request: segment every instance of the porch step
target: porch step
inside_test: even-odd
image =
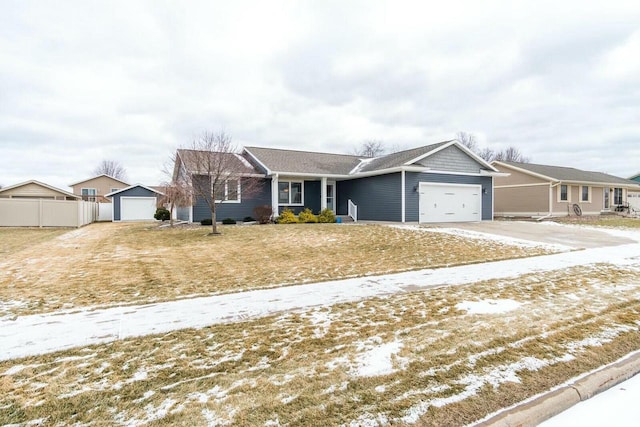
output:
[[[339,220],[343,223],[351,222],[354,222],[352,218],[350,216],[346,215],[336,215],[336,219],[341,219]]]

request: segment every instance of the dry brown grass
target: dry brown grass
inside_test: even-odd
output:
[[[582,224],[592,226],[604,227],[627,228],[640,228],[640,218],[633,218],[614,215],[603,215],[601,216],[565,217],[553,219],[557,222],[575,224]]]
[[[68,229],[53,228],[18,228],[0,227],[0,257],[4,258],[31,246],[50,240],[69,231]]]
[[[251,321],[127,340],[47,355],[0,363],[0,424],[45,419],[46,424],[96,424],[200,425],[229,422],[238,425],[329,425],[383,421],[396,425],[412,419],[404,418],[414,413],[422,425],[462,425],[478,419],[490,412],[547,389],[577,375],[640,348],[640,265],[622,267],[599,265],[453,287],[446,287],[326,307],[301,310]],[[519,308],[502,314],[469,314],[456,308],[458,302],[508,298],[522,304]],[[390,345],[396,345],[389,371],[380,375],[365,376],[357,374],[368,356]]]
[[[20,315],[86,306],[106,306],[118,304],[136,304],[310,282],[521,257],[546,253],[542,248],[523,248],[492,242],[466,239],[456,236],[371,225],[351,226],[332,224],[241,226],[223,227],[223,236],[208,236],[209,228],[162,229],[150,224],[129,224],[97,223],[42,242],[26,245],[11,252],[0,261],[0,302],[0,315]]]

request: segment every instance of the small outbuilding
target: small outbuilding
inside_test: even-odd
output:
[[[154,215],[159,204],[159,198],[164,195],[162,192],[140,184],[136,184],[104,195],[112,200],[112,208],[113,210],[112,221],[145,221],[154,220]]]

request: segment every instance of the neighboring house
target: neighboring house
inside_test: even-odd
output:
[[[360,156],[253,147],[245,147],[241,154],[225,154],[236,158],[247,179],[260,179],[260,189],[249,197],[242,197],[243,181],[229,183],[233,191],[225,191],[225,195],[216,208],[217,218],[233,218],[238,220],[253,215],[253,207],[261,205],[270,205],[275,217],[286,208],[298,212],[307,207],[316,213],[326,208],[331,209],[339,215],[349,215],[360,220],[407,222],[446,222],[491,220],[493,216],[493,179],[499,171],[456,141],[446,141],[374,158],[364,158]],[[178,219],[196,221],[210,217],[208,206],[197,197],[190,206],[178,210]],[[189,159],[189,150],[178,150],[174,174],[174,180],[182,173],[201,180]]]
[[[0,227],[80,227],[94,221],[97,214],[97,204],[81,201],[81,197],[44,183],[32,180],[0,189]]]
[[[36,180],[31,180],[25,182],[5,187],[0,190],[0,198],[29,199],[67,200],[77,200],[81,197],[68,192]]]
[[[628,202],[628,195],[640,190],[640,183],[600,172],[585,171],[573,168],[524,163],[495,161],[491,164],[502,172],[510,175],[496,177],[495,186],[495,216],[521,216],[534,217],[575,215],[577,210],[586,215],[594,215],[622,209]],[[580,209],[574,208],[576,204]]]
[[[154,220],[154,215],[158,206],[160,197],[164,195],[162,192],[140,184],[136,184],[104,195],[108,198],[112,200],[112,221],[143,221]]]
[[[130,184],[105,174],[103,174],[70,185],[74,194],[81,196],[83,200],[97,202],[108,203],[111,201],[105,197],[106,195],[124,188],[129,187]]]
[[[640,190],[636,191],[629,190],[628,195],[628,202],[629,204],[635,211],[640,212]],[[640,183],[640,173],[637,174],[629,178],[630,180],[635,181]]]

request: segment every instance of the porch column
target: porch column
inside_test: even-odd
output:
[[[404,170],[402,170],[401,173],[401,221],[402,223],[406,222],[405,219],[405,207],[406,199],[405,201],[406,196],[405,191],[406,179]]]
[[[271,194],[272,214],[274,218],[278,216],[279,215],[278,206],[278,182],[279,182],[277,174],[273,174],[275,175],[272,175]]]
[[[322,176],[321,181],[321,210],[323,210],[327,208],[327,196],[326,192],[327,188],[327,178]]]

